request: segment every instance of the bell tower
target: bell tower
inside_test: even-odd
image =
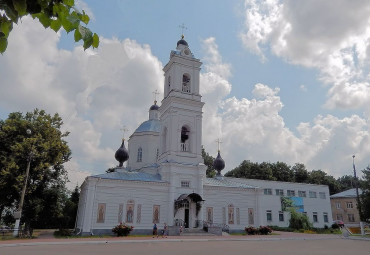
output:
[[[183,35],[177,43],[176,50],[171,51],[170,55],[170,59],[163,69],[165,78],[164,89],[164,98],[159,109],[161,126],[160,135],[160,155],[157,162],[160,164],[159,172],[163,180],[169,182],[168,198],[169,204],[167,212],[167,222],[171,227],[176,219],[182,219],[186,222],[188,222],[187,227],[194,227],[196,220],[202,221],[203,217],[202,209],[197,206],[202,200],[203,194],[203,178],[205,178],[206,168],[201,153],[202,131],[202,108],[204,104],[201,100],[201,96],[199,92],[200,67],[202,63],[194,57]],[[179,209],[175,206],[183,203],[184,195],[189,203],[188,208]],[[196,203],[189,198],[195,197],[199,198]]]
[[[201,100],[201,96],[199,93],[199,86],[200,68],[201,64],[200,60],[195,58],[183,36],[177,43],[176,50],[171,51],[170,59],[164,68],[165,83],[164,86],[164,97],[160,109],[161,119],[160,117],[161,124],[160,159],[171,161],[196,164],[203,163],[201,155],[202,127],[202,108],[204,104]]]

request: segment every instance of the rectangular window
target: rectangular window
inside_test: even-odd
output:
[[[190,181],[181,181],[181,187],[189,188],[190,186]]]
[[[294,197],[295,195],[295,191],[293,190],[287,190],[287,196],[290,197]]]
[[[298,191],[298,196],[301,197],[306,197],[306,191]]]
[[[337,220],[343,220],[343,218],[342,214],[337,214],[336,217]]]
[[[271,210],[267,210],[266,213],[267,221],[272,221],[272,211]]]
[[[153,205],[153,223],[159,223],[160,221],[160,205]]]
[[[318,222],[318,217],[317,212],[313,212],[313,222],[316,223]]]
[[[355,222],[355,219],[354,214],[348,214],[348,221],[351,222]]]
[[[272,195],[272,189],[268,188],[267,188],[265,189],[264,190],[264,194],[267,195]]]
[[[207,222],[212,223],[213,223],[213,209],[212,207],[208,207],[206,208],[207,214]]]
[[[123,221],[123,212],[124,204],[119,204],[118,217],[118,223],[124,222]]]
[[[105,219],[106,208],[106,204],[104,203],[100,203],[98,204],[97,219],[97,223],[104,223]]]
[[[142,205],[140,204],[138,204],[137,207],[137,216],[136,223],[141,223],[141,209]]]
[[[326,193],[324,192],[319,192],[319,197],[322,199],[326,199]]]
[[[254,225],[254,209],[252,208],[248,208],[248,224],[250,225]]]
[[[283,222],[284,220],[284,212],[280,211],[279,214],[279,221]]]
[[[341,208],[341,206],[340,202],[337,202],[336,204],[336,208],[339,209]]]
[[[309,191],[309,197],[312,198],[316,198],[317,197],[317,193],[313,191]]]
[[[223,207],[222,210],[222,216],[223,222],[222,220],[223,224],[226,224],[226,207]]]
[[[236,224],[240,225],[240,209],[238,208],[236,208]]]
[[[324,213],[323,216],[324,222],[327,223],[328,223],[329,219],[328,221],[328,213]]]
[[[284,190],[282,189],[276,189],[276,195],[279,196],[284,196]]]
[[[347,202],[347,207],[348,209],[352,209],[353,207],[353,203],[351,202]]]

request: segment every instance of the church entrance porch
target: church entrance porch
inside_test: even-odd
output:
[[[175,200],[174,205],[174,218],[175,226],[186,228],[193,228],[202,227],[198,223],[201,218],[201,209],[203,201],[204,201],[200,195],[196,193],[189,194],[183,194],[179,196],[179,198]]]

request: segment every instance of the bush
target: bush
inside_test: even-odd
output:
[[[260,226],[258,229],[258,233],[262,235],[267,235],[272,232],[272,229],[270,227],[266,226]]]
[[[259,235],[257,234],[263,235],[267,235],[272,232],[272,229],[268,226],[260,226],[259,228],[255,228],[251,226],[247,227],[246,226],[245,230],[248,235]]]
[[[133,230],[133,226],[129,226],[124,223],[120,223],[119,225],[115,226],[112,230],[112,232],[116,234],[118,237],[121,236],[128,236],[131,231]]]
[[[292,232],[295,230],[293,228],[285,227],[281,227],[273,225],[271,226],[269,226],[272,230],[277,231]]]
[[[245,230],[248,235],[253,235],[258,234],[258,230],[255,228],[251,226],[247,227],[246,226]]]

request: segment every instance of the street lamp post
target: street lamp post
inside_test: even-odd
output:
[[[19,234],[19,227],[22,213],[22,209],[23,207],[25,194],[27,186],[30,168],[30,164],[32,159],[32,148],[31,146],[31,150],[27,158],[27,164],[25,178],[24,184],[22,190],[20,201],[18,208],[18,212],[17,210],[14,214],[14,216],[16,219],[13,235],[14,236],[18,236]],[[29,129],[26,130],[26,131],[28,135],[31,135],[32,133],[33,132]]]
[[[356,195],[357,201],[357,206],[359,213],[360,218],[360,222],[361,234],[364,235],[364,232],[362,218],[362,213],[359,194],[359,188],[358,186],[359,182],[356,174],[355,161],[354,163],[355,155],[352,156],[353,160],[353,166],[355,182]]]

